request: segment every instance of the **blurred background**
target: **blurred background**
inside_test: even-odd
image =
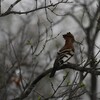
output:
[[[99,16],[100,10],[100,0],[0,0],[0,100],[58,100],[99,100],[100,98],[99,73],[98,75],[92,74],[90,69],[90,73],[81,73],[78,71],[71,69],[58,70],[54,78],[49,78],[49,73],[47,74],[41,79],[30,89],[29,88],[36,78],[40,75],[48,70],[53,67],[53,65],[56,55],[59,50],[64,44],[64,40],[62,35],[68,33],[66,32],[70,32],[75,36],[75,40],[79,42],[74,44],[75,48],[75,54],[72,63],[77,64],[81,64],[80,68],[81,67],[92,68],[100,73],[99,71],[100,53],[99,55],[100,49],[100,36],[99,32],[100,28],[100,20]],[[30,90],[28,94],[25,91]],[[81,80],[81,76],[84,77]]]

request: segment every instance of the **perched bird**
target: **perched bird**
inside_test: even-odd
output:
[[[55,60],[53,68],[50,75],[50,78],[54,77],[56,71],[58,67],[59,67],[63,64],[64,64],[65,61],[66,62],[70,60],[70,59],[74,54],[74,48],[73,44],[75,40],[73,35],[69,32],[68,33],[63,35],[64,41],[65,39],[65,44],[64,45],[59,51],[57,54],[57,56]],[[64,62],[64,58],[66,58],[66,59]]]

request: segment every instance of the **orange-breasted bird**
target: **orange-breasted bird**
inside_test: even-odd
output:
[[[54,64],[53,68],[50,75],[50,79],[52,76],[53,78],[58,67],[60,67],[65,61],[63,61],[63,58],[66,58],[66,62],[67,61],[71,60],[70,59],[74,54],[74,45],[73,44],[75,40],[73,35],[69,32],[68,33],[63,35],[64,41],[65,39],[65,44],[64,45],[59,51],[58,53],[57,51],[57,54]]]

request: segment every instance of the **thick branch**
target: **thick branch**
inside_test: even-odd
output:
[[[78,67],[80,66],[76,64],[72,64],[68,63],[70,64],[65,64],[62,66],[63,67],[57,70],[63,69],[67,69],[66,68],[72,69],[77,71],[90,73],[96,75],[100,75],[100,71],[95,70],[97,69],[90,68]]]

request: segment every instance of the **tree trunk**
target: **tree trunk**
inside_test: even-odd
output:
[[[97,94],[96,96],[97,87],[97,77],[96,76],[92,74],[91,77],[91,91],[90,96],[91,100],[97,100]]]
[[[6,76],[5,69],[3,67],[5,66],[1,67],[3,66],[0,66],[0,100],[6,100],[7,95],[6,94]]]

